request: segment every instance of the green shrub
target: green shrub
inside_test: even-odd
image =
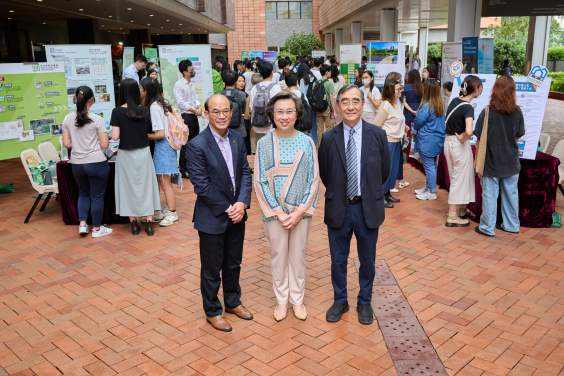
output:
[[[547,58],[549,60],[564,60],[564,47],[553,47],[548,49]]]
[[[509,59],[513,65],[514,69],[514,74],[524,74],[524,67],[526,48],[519,40],[505,40],[501,39],[499,40],[494,40],[494,69],[500,70],[503,66],[503,62],[505,59]]]
[[[550,91],[552,91],[564,93],[564,78],[555,78],[557,79],[553,79],[551,83]]]
[[[550,72],[549,74],[548,72],[548,77],[556,78],[560,78],[564,79],[564,72]]]
[[[283,58],[281,57],[287,58],[289,57],[292,61],[293,62],[297,61],[296,60],[296,56],[286,51],[281,51],[277,53],[277,59]]]
[[[442,56],[442,42],[431,45],[431,46],[428,47],[427,56],[427,65],[433,64],[432,63],[432,58],[441,58]]]

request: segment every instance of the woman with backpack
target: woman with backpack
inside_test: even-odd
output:
[[[151,127],[149,109],[141,104],[141,97],[138,83],[132,79],[124,79],[120,88],[119,107],[113,108],[110,123],[112,130],[112,139],[119,142],[119,151],[116,162],[115,185],[116,214],[129,217],[133,236],[140,233],[140,227],[136,218],[146,216],[147,221],[145,230],[148,236],[154,236],[153,219],[154,210],[161,210],[159,190],[154,167],[149,148],[148,131]]]
[[[154,166],[160,188],[163,190],[167,204],[163,210],[164,219],[160,221],[159,226],[166,227],[178,223],[178,214],[176,211],[174,190],[172,185],[175,184],[183,187],[183,182],[179,170],[177,162],[177,153],[170,145],[168,139],[170,136],[169,121],[168,116],[172,114],[173,110],[169,103],[164,100],[162,94],[161,87],[155,79],[143,79],[140,84],[146,92],[145,101],[145,105],[149,108],[153,134],[148,135],[149,140],[154,140],[155,144],[155,153],[153,159]]]

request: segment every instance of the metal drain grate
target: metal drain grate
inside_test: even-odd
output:
[[[386,342],[391,356],[393,360],[408,360],[435,359],[437,355],[428,339],[425,337],[390,337]]]
[[[378,323],[384,337],[389,336],[397,337],[398,336],[404,337],[407,336],[426,336],[426,335],[419,322],[415,316],[413,317],[389,318],[378,318]]]
[[[371,302],[375,315],[378,319],[382,318],[386,318],[413,317],[414,314],[407,300],[374,300]]]
[[[449,376],[439,359],[435,359],[433,360],[399,360],[394,362],[398,376]]]
[[[400,289],[397,285],[392,286],[373,286],[373,293],[372,300],[400,300],[405,299]]]

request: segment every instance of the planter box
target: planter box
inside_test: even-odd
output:
[[[547,66],[546,66],[550,73],[551,72],[564,72],[564,60],[547,60]]]
[[[564,93],[552,91],[549,91],[549,98],[553,99],[564,100]]]

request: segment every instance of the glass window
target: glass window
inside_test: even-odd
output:
[[[312,19],[313,17],[312,6],[312,2],[301,2],[301,18],[307,18]]]
[[[266,19],[276,19],[276,2],[266,2],[265,5],[266,15]]]
[[[289,2],[289,6],[290,16],[289,18],[294,19],[300,19],[300,2]]]
[[[289,17],[288,2],[277,2],[277,18],[280,19],[288,19]]]

